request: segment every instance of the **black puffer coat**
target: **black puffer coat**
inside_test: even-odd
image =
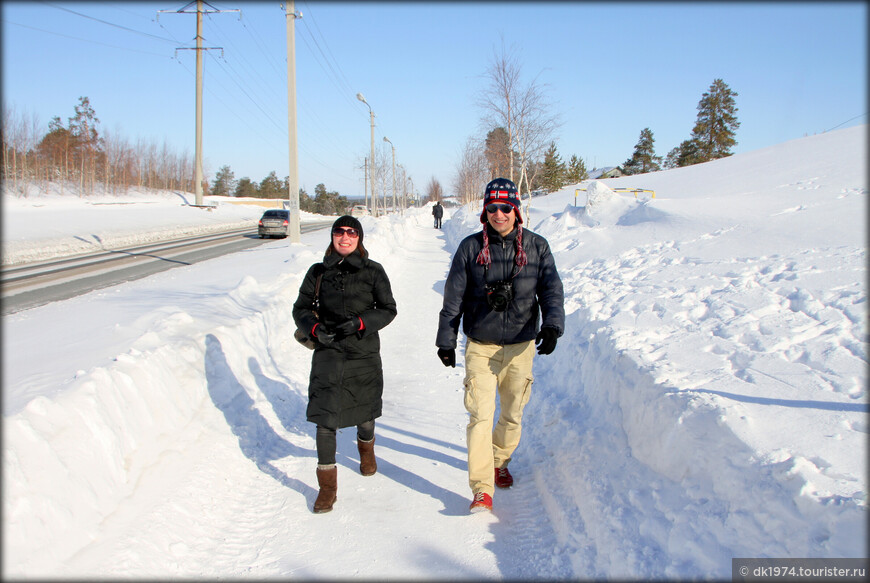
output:
[[[542,319],[541,326],[554,328],[559,336],[563,334],[565,322],[563,286],[546,239],[526,229],[523,230],[523,247],[526,252],[528,263],[517,273],[515,264],[517,228],[503,238],[487,224],[492,263],[488,270],[476,261],[483,246],[482,230],[467,237],[461,242],[454,256],[445,286],[443,307],[440,313],[436,347],[455,350],[460,320],[466,337],[481,342],[502,345],[518,343],[535,339],[538,332],[539,315]],[[487,302],[486,284],[511,279],[515,295],[505,311],[495,312]]]
[[[307,418],[310,422],[333,429],[357,425],[379,417],[382,411],[383,375],[378,331],[388,325],[398,313],[388,277],[380,264],[354,253],[343,259],[341,255],[334,253],[310,268],[301,285],[298,297],[293,307],[293,317],[297,327],[308,332],[318,323],[329,330],[352,317],[362,318],[364,330],[345,338],[337,338],[331,345],[325,346],[316,341],[310,375]],[[312,308],[317,270],[323,271],[320,293],[319,321],[315,316]]]

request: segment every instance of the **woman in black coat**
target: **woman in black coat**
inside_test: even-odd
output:
[[[342,216],[333,224],[330,244],[321,263],[313,264],[305,276],[293,309],[293,318],[299,329],[310,333],[315,341],[309,384],[308,422],[316,423],[317,477],[320,490],[314,505],[314,513],[329,512],[336,498],[337,484],[336,449],[336,430],[356,425],[361,474],[368,476],[376,473],[377,467],[374,452],[374,420],[382,414],[383,375],[378,331],[394,319],[397,312],[388,277],[380,264],[369,259],[363,244],[363,231],[360,222],[351,216]],[[318,275],[321,279],[315,308],[315,293]]]

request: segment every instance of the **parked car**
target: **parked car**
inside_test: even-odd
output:
[[[289,210],[270,209],[265,212],[259,221],[258,226],[258,234],[261,239],[267,236],[274,236],[287,237],[289,233]]]
[[[365,205],[354,205],[350,211],[350,215],[354,217],[359,217],[369,215],[370,211],[368,209]]]

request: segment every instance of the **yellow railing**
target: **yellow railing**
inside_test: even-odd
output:
[[[638,198],[638,193],[651,193],[651,198],[655,198],[655,190],[636,188],[613,188],[612,190],[615,192],[627,192],[634,193],[635,198]],[[588,189],[584,187],[584,188],[575,189],[575,206],[580,191],[585,191]]]
[[[623,188],[614,188],[613,191],[616,192],[629,192],[634,193],[636,199],[638,197],[638,193],[651,193],[651,198],[655,198],[655,192],[654,190],[635,188],[637,189]]]

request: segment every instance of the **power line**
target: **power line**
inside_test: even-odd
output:
[[[45,4],[54,8],[68,12],[75,15],[107,25],[138,34],[166,42],[175,42],[174,40],[161,37],[140,31],[100,19],[84,14],[75,11],[67,8],[49,3],[46,2]]]
[[[233,60],[226,55],[222,55],[218,60],[218,64],[225,72],[229,81],[236,86],[263,116],[274,129],[281,133],[285,132],[285,128],[268,112],[272,109],[263,104],[260,98],[267,93],[276,97],[275,86],[257,72],[257,68],[251,65],[249,59],[245,57],[245,52],[237,48],[230,53],[237,58],[243,66],[240,72],[238,67],[234,66]],[[328,170],[333,174],[345,178],[346,176],[328,164],[322,161],[308,148],[300,144],[300,148],[315,163]],[[227,40],[227,44],[233,47],[237,46],[229,38],[229,34],[218,25],[214,23],[218,38],[222,41]],[[269,54],[260,42],[254,42],[255,47],[263,56],[265,60],[274,63]],[[329,131],[314,135],[306,133],[308,137],[305,141],[318,141],[315,137],[329,136]],[[307,112],[326,129],[326,127],[317,115],[314,109]],[[245,89],[246,85],[252,85],[267,89],[252,92]],[[256,33],[252,31],[253,27],[245,26],[245,20],[241,19],[243,26],[256,40]],[[253,71],[253,76],[250,83],[246,82],[245,77]],[[332,145],[333,150],[342,150],[342,146]],[[239,117],[235,109],[230,109],[234,116]],[[346,154],[353,155],[348,150],[344,150]]]
[[[251,65],[249,61],[246,57],[244,51],[236,48],[230,54],[241,63],[243,72],[239,72],[233,65],[233,62],[224,55],[222,59],[233,73],[237,76],[238,80],[233,80],[236,85],[244,91],[244,78],[246,74],[252,74],[252,78],[248,85],[256,87],[259,86],[268,88],[275,99],[275,103],[280,103],[281,97],[278,92],[274,90],[274,85],[269,84],[263,77],[255,66]],[[235,44],[228,38],[226,39],[231,47],[235,48]],[[221,38],[226,37],[218,27],[217,31]],[[257,97],[263,97],[263,91],[257,91]]]
[[[345,87],[350,95],[355,91],[350,85],[347,78],[333,54],[326,39],[321,32],[313,13],[309,13],[309,18],[313,24],[319,35],[323,40],[323,42],[330,56],[338,69],[339,76],[344,82]],[[307,21],[305,25],[308,29]],[[307,2],[305,6],[308,6]],[[319,42],[318,47],[319,49]]]
[[[831,131],[840,127],[850,122],[865,116],[869,114],[866,112],[862,114],[861,114],[843,122],[825,131]]]
[[[277,75],[285,75],[286,71],[281,71],[279,66],[274,59],[271,52],[265,49],[261,43],[260,39],[263,38],[262,35],[257,34],[249,28],[248,23],[244,20],[240,19],[243,27],[250,36],[265,59],[270,65]],[[251,22],[251,27],[254,25]]]
[[[222,67],[230,79],[235,85],[248,99],[266,118],[279,132],[284,131],[282,125],[277,122],[250,94],[240,82],[233,77],[233,75],[239,76],[232,68],[229,62],[225,58],[221,59],[228,66],[224,67],[219,60],[218,65]]]
[[[171,58],[163,54],[133,49],[92,40],[55,32],[35,27],[14,22],[3,19],[2,22],[52,35],[70,39],[118,49],[145,54],[157,56],[164,58]]]

